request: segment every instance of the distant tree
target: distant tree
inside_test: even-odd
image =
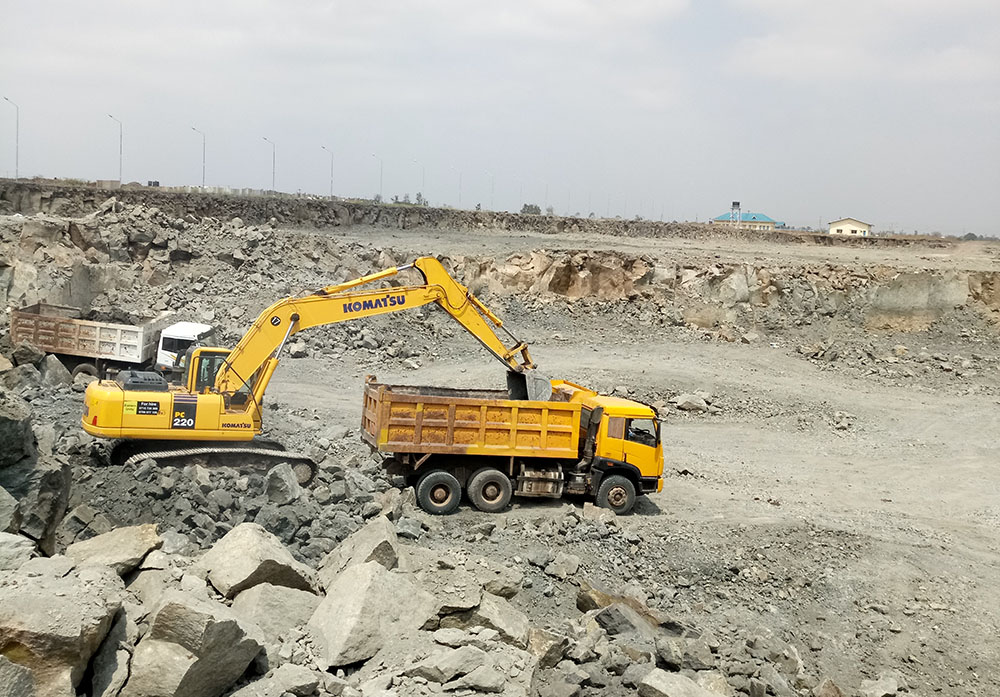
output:
[[[409,193],[405,193],[403,197],[402,202],[405,204],[410,204],[411,202]]]
[[[396,204],[400,203],[400,200],[398,195],[393,195],[391,202],[394,204]]]
[[[378,204],[382,202],[382,198],[381,194],[375,194],[373,197],[373,201]]]
[[[522,214],[541,215],[541,208],[536,204],[527,204],[527,203],[522,206],[520,213]]]
[[[477,211],[481,211],[482,209],[481,204],[479,203],[477,203],[475,207],[476,212]]]
[[[554,208],[550,205],[545,208],[546,215],[552,216],[554,213]]]
[[[979,236],[974,233],[970,232],[962,236],[960,239],[967,241],[977,240],[980,239]]]
[[[418,206],[428,206],[429,204],[427,200],[423,195],[422,192],[417,192],[415,199],[415,204]]]
[[[594,212],[593,211],[589,213],[588,218],[591,219],[595,219],[596,217]]]

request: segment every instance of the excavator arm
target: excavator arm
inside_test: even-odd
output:
[[[514,374],[523,375],[535,368],[526,345],[503,327],[502,321],[486,308],[466,287],[455,280],[437,259],[422,256],[411,264],[392,268],[340,284],[325,287],[309,295],[280,300],[262,312],[229,355],[216,375],[215,390],[228,396],[245,387],[253,394],[253,402],[259,404],[280,357],[281,349],[291,336],[308,328],[417,308],[435,302],[457,321]],[[423,275],[424,283],[386,288],[353,290],[361,286],[392,277],[412,267]],[[522,378],[524,397],[547,399],[548,380],[540,378]],[[498,329],[503,331],[512,342],[509,346],[497,334]]]

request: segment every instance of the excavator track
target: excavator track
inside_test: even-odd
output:
[[[306,485],[311,482],[317,471],[316,463],[307,455],[300,452],[284,450],[280,444],[261,439],[245,443],[176,443],[168,441],[143,442],[139,441],[118,441],[112,449],[109,461],[116,464],[132,467],[147,459],[152,459],[160,462],[180,459],[242,456],[259,457],[270,459],[275,463],[289,461],[300,485]],[[228,468],[232,465],[212,463],[210,459],[207,464],[209,468]],[[261,469],[259,463],[253,468]]]

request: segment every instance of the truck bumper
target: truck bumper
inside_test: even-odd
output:
[[[661,477],[642,477],[640,480],[641,489],[643,493],[650,493],[662,491],[663,481]]]

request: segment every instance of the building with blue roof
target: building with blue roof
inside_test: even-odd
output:
[[[785,227],[783,222],[777,221],[766,215],[761,213],[747,212],[740,211],[738,229],[757,230],[772,230]],[[710,224],[725,225],[734,225],[736,221],[733,220],[730,213],[726,213],[710,219]]]

